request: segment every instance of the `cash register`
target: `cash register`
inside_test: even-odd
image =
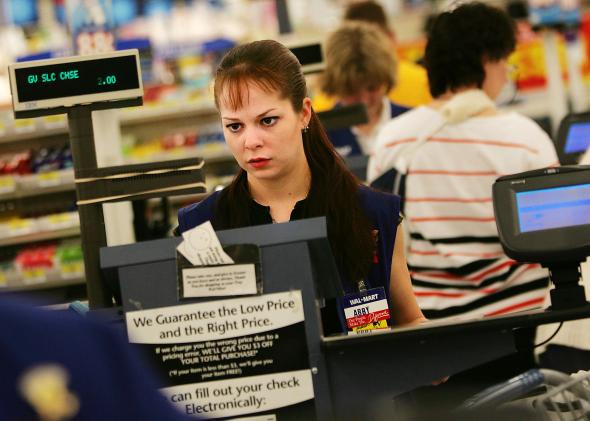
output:
[[[552,168],[547,168],[502,177],[497,180],[493,187],[493,202],[499,236],[505,253],[514,260],[538,263],[549,269],[551,281],[556,286],[551,291],[551,310],[561,310],[586,305],[584,289],[579,283],[581,277],[580,265],[590,253],[590,166],[563,166]]]

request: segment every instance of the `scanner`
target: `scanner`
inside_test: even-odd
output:
[[[518,261],[538,263],[549,269],[551,282],[556,286],[551,291],[551,308],[557,310],[566,309],[586,305],[584,289],[579,283],[581,275],[580,265],[590,253],[590,166],[577,166],[576,165],[542,169],[499,177],[493,185],[493,202],[496,222],[502,247],[508,256]]]

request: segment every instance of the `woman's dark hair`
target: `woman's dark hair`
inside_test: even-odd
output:
[[[515,28],[514,23],[506,13],[499,9],[479,2],[462,5],[451,11],[442,13],[436,17],[428,34],[428,40],[425,52],[424,60],[428,75],[431,95],[436,98],[448,91],[455,91],[460,88],[474,85],[481,89],[485,76],[483,64],[484,60],[496,61],[508,57],[515,47]]]
[[[337,264],[345,271],[351,281],[363,279],[369,271],[375,246],[370,222],[360,205],[358,197],[359,182],[346,167],[342,159],[335,150],[313,109],[308,129],[302,133],[304,149],[311,173],[311,185],[304,211],[305,217],[326,216],[329,241]],[[296,112],[301,111],[307,93],[306,82],[297,59],[288,48],[272,39],[253,42],[235,47],[225,55],[216,72],[214,87],[215,102],[218,108],[222,92],[224,101],[235,110],[242,106],[243,95],[249,84],[254,84],[268,92],[278,92],[282,98],[289,100]],[[236,228],[251,225],[248,202],[251,198],[247,187],[245,170],[241,169],[231,184],[222,191],[217,206],[216,216],[213,224],[216,229]]]

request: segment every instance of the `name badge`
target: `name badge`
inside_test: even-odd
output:
[[[383,287],[378,287],[367,290],[361,293],[355,293],[344,296],[343,301],[343,305],[344,313],[349,334],[368,333],[373,330],[388,328],[387,320],[390,320],[390,313],[385,291]]]

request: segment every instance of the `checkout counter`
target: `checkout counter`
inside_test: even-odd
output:
[[[590,167],[560,167],[502,177],[495,183],[493,193],[498,230],[505,252],[513,259],[540,263],[549,269],[553,286],[551,308],[473,320],[431,322],[415,327],[397,328],[374,334],[324,336],[319,307],[340,293],[329,249],[325,220],[320,218],[216,232],[222,245],[257,244],[260,250],[260,263],[264,294],[301,291],[309,368],[313,383],[313,405],[307,407],[307,417],[325,420],[376,419],[389,413],[394,397],[447,375],[451,375],[515,352],[513,329],[589,317],[590,307],[584,297],[584,290],[580,283],[579,265],[590,252]],[[176,248],[182,239],[171,238],[155,241],[101,249],[101,265],[107,277],[119,281],[125,312],[179,305]],[[185,303],[203,302],[203,298],[181,301]],[[278,358],[293,358],[289,353]],[[298,419],[280,416],[275,419]]]

